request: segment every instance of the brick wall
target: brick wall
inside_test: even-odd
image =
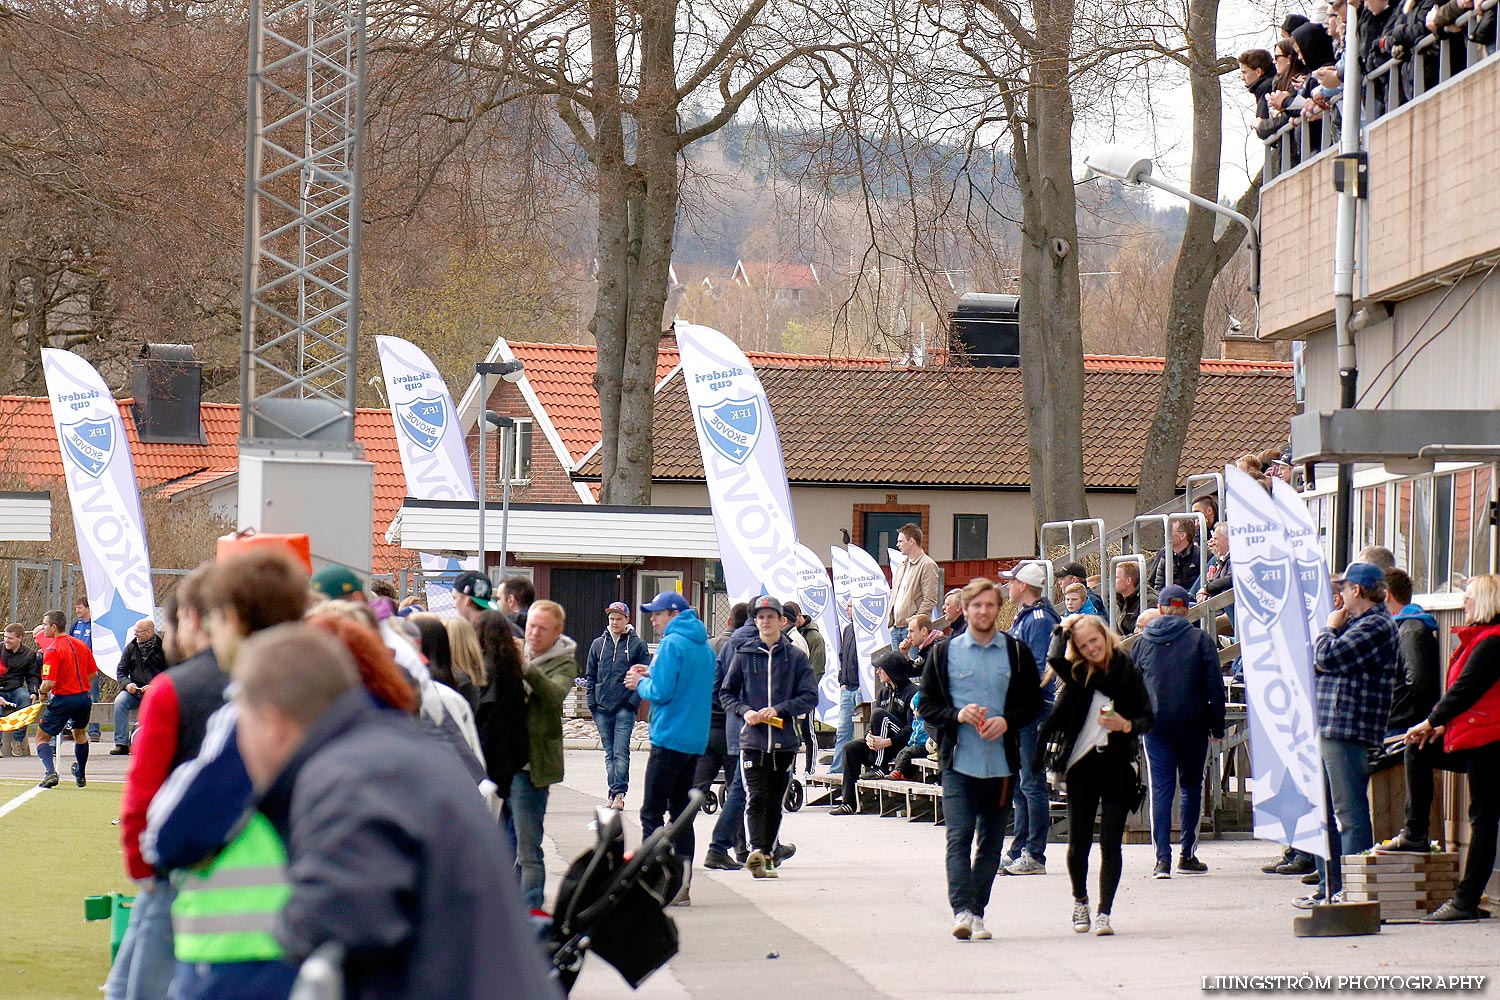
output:
[[[511,502],[552,503],[577,503],[581,502],[566,470],[545,435],[539,422],[533,423],[531,478],[527,485],[511,485]],[[492,387],[488,408],[503,416],[536,421],[519,388],[509,383],[502,382]],[[498,476],[503,446],[499,433],[492,427],[486,443],[486,474],[483,480],[489,485],[488,502],[501,501],[503,486]],[[479,469],[477,430],[470,430],[465,440],[473,467]]]
[[[1332,324],[1332,275],[1336,205],[1329,157],[1325,155],[1275,179],[1262,195],[1261,208],[1262,259],[1260,335],[1272,338],[1292,337]]]

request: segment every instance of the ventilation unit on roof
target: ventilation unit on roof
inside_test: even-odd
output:
[[[200,420],[202,367],[191,344],[145,344],[138,358],[132,361],[133,412],[139,440],[143,442],[199,445],[206,443]]]
[[[966,359],[974,367],[1019,367],[1019,296],[1013,295],[969,292],[960,296],[949,318],[952,331],[960,342]]]

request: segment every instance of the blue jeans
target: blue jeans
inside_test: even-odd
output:
[[[517,865],[520,870],[522,891],[528,906],[535,909],[543,909],[545,897],[545,866],[542,845],[545,817],[549,796],[549,786],[539,788],[532,783],[529,772],[522,771],[514,776],[508,801],[511,810],[517,841]]]
[[[1036,721],[1018,730],[1021,772],[1013,793],[1013,802],[1015,810],[1014,833],[1008,854],[1013,859],[1019,859],[1023,849],[1039,862],[1045,862],[1045,852],[1050,824],[1050,798],[1045,775],[1035,764],[1041,720],[1040,716]],[[1041,716],[1045,718],[1051,706],[1044,706]]]
[[[91,682],[89,693],[91,703],[97,703],[99,699],[101,679],[104,676],[102,672],[98,672],[94,676]],[[101,735],[101,726],[97,723],[91,723],[87,726],[87,730],[90,740]]]
[[[737,755],[729,755],[726,759],[726,766],[730,771],[730,779],[724,789],[724,799],[720,806],[720,812],[714,827],[711,842],[713,848],[726,853],[743,842],[745,837],[744,819],[745,793]]]
[[[905,626],[891,627],[891,642],[892,648],[899,648],[899,644],[906,639],[909,632],[909,628]]]
[[[117,694],[113,703],[114,725],[114,741],[117,746],[129,747],[131,745],[130,712],[138,708],[142,700],[139,696],[133,695],[122,688]]]
[[[1330,857],[1339,862],[1333,864],[1316,857],[1319,886],[1327,898],[1342,890],[1342,856],[1361,854],[1373,846],[1372,821],[1368,796],[1368,772],[1369,748],[1361,741],[1321,738],[1320,743],[1328,802],[1327,822],[1329,834]]]
[[[955,915],[966,912],[982,917],[988,904],[1003,852],[1007,811],[1005,788],[1008,778],[974,778],[947,767],[942,772],[943,804],[946,826],[946,872],[949,902]]]
[[[1209,735],[1204,728],[1194,732],[1168,731],[1157,728],[1144,735],[1150,793],[1150,817],[1152,837],[1158,862],[1171,861],[1171,843],[1172,807],[1180,785],[1181,857],[1195,857],[1201,814],[1202,795]]]
[[[130,911],[130,922],[106,981],[104,994],[105,1000],[158,1000],[166,996],[176,971],[171,913],[176,890],[166,881],[153,881],[141,885]]]
[[[831,776],[841,774],[843,767],[843,746],[854,738],[854,712],[859,702],[860,691],[841,687],[839,695],[839,714],[835,737],[835,751],[833,761],[828,772]]]
[[[630,744],[636,717],[636,709],[626,705],[612,711],[594,710],[593,719],[605,754],[608,797],[625,796],[628,790],[630,771]]]

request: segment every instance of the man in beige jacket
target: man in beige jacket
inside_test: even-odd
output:
[[[907,636],[909,618],[917,614],[931,614],[941,598],[940,572],[936,563],[923,549],[923,533],[919,525],[907,522],[898,532],[897,547],[906,559],[894,573],[890,618],[893,645],[898,645]]]

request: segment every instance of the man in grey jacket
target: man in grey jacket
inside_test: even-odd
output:
[[[340,945],[348,1000],[418,997],[471,998],[558,998],[523,911],[508,852],[462,767],[440,745],[424,739],[412,721],[373,706],[347,650],[330,635],[297,623],[271,628],[247,640],[234,669],[241,711],[239,737],[245,765],[261,797],[259,807],[287,845],[290,894],[274,930],[289,959],[300,962],[325,943]]]

